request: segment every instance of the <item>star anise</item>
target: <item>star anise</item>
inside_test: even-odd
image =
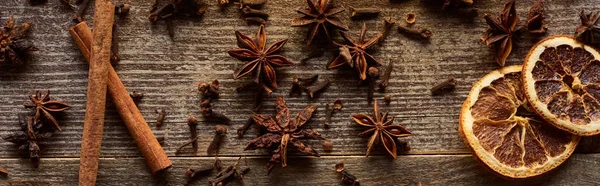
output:
[[[340,47],[340,54],[334,60],[329,63],[327,68],[330,69],[337,68],[345,64],[349,65],[351,67],[355,67],[358,73],[361,80],[365,80],[366,78],[368,66],[369,62],[374,63],[374,66],[381,66],[381,63],[372,56],[368,52],[380,39],[382,37],[382,33],[379,33],[374,37],[368,40],[365,40],[367,29],[366,24],[363,24],[360,36],[358,42],[349,37],[346,33],[341,33],[342,38],[344,39],[346,44],[342,44],[334,42],[336,46]]]
[[[500,66],[504,66],[505,62],[512,50],[514,41],[516,36],[524,26],[519,23],[515,7],[515,0],[511,0],[506,3],[504,8],[500,16],[501,17],[485,14],[484,18],[489,27],[481,39],[487,45],[495,44],[496,50],[496,61]]]
[[[332,27],[339,30],[346,31],[349,29],[339,18],[334,16],[344,11],[345,10],[334,5],[333,6],[332,0],[307,0],[308,7],[302,8],[297,9],[297,12],[304,15],[303,17],[296,18],[290,23],[294,27],[305,26],[310,25],[310,29],[307,38],[307,45],[310,45],[313,40],[320,30],[325,34],[328,40],[331,40]]]
[[[48,138],[52,135],[52,131],[40,131],[41,124],[32,117],[29,116],[25,117],[19,114],[19,121],[22,131],[19,131],[16,133],[3,138],[5,140],[18,145],[20,150],[27,152],[27,156],[30,158],[33,163],[34,167],[38,168],[40,157],[40,148],[38,144],[38,139],[44,139]]]
[[[19,65],[23,64],[23,59],[28,51],[35,50],[35,49],[28,41],[24,39],[28,30],[30,29],[31,22],[24,23],[20,26],[15,27],[13,18],[14,17],[10,16],[9,20],[6,21],[2,29],[0,29],[0,65]]]
[[[319,156],[318,152],[312,148],[305,145],[299,140],[308,138],[315,139],[324,139],[319,132],[309,129],[304,129],[302,128],[311,117],[317,106],[308,106],[303,110],[292,120],[290,120],[290,114],[287,106],[282,96],[277,96],[276,109],[277,113],[274,119],[270,116],[259,114],[253,114],[252,117],[257,124],[266,128],[268,133],[254,139],[248,144],[245,150],[253,150],[261,148],[264,148],[272,151],[272,157],[268,163],[268,173],[272,170],[277,163],[281,162],[282,167],[287,167],[287,149],[289,143],[298,149],[297,150],[308,155]]]
[[[600,10],[599,12],[586,14],[584,10],[582,10],[580,14],[581,25],[577,27],[575,32],[575,36],[577,39],[589,44],[596,44],[600,41],[598,41],[598,37],[600,37],[600,26],[597,25],[599,20],[600,20]]]
[[[388,112],[384,113],[380,110],[377,99],[374,102],[374,109],[373,118],[368,116],[364,114],[357,114],[352,116],[355,122],[363,126],[369,127],[371,128],[359,134],[362,136],[371,135],[366,152],[366,156],[368,157],[372,151],[375,145],[382,143],[385,148],[390,155],[395,159],[397,155],[397,149],[394,137],[403,137],[410,136],[411,132],[407,130],[407,129],[400,125],[392,125],[394,118],[388,119]]]
[[[238,31],[236,31],[237,45],[241,48],[228,51],[229,55],[243,61],[246,61],[247,63],[235,70],[233,75],[235,80],[250,73],[253,73],[253,81],[262,86],[268,93],[273,89],[277,89],[278,87],[276,80],[276,73],[273,67],[280,67],[292,65],[293,63],[288,60],[283,56],[279,55],[273,55],[276,53],[284,46],[287,41],[287,39],[276,42],[266,49],[266,33],[263,25],[261,25],[256,36],[256,41],[247,36],[242,34]],[[264,83],[260,81],[264,79]]]
[[[532,6],[529,11],[528,14],[527,29],[528,29],[530,33],[545,33],[548,28],[548,25],[544,22],[545,16],[545,12],[544,5],[542,0],[537,0]]]
[[[49,95],[49,90],[42,96],[40,91],[36,91],[36,95],[30,95],[30,100],[31,98],[32,103],[26,103],[23,105],[27,108],[35,108],[36,112],[33,118],[36,121],[40,121],[42,114],[44,119],[51,123],[57,130],[61,131],[59,124],[51,113],[56,112],[60,112],[68,109],[71,107],[68,104],[57,100],[51,99]]]

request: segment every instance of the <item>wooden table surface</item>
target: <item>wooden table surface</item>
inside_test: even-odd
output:
[[[245,34],[254,35],[259,26],[246,24],[239,16],[238,10],[232,6],[221,10],[214,0],[209,0],[207,14],[203,18],[178,20],[174,21],[176,37],[169,39],[164,22],[152,25],[146,17],[151,6],[152,0],[130,0],[133,7],[128,17],[117,20],[121,58],[116,70],[128,90],[145,93],[139,108],[157,137],[164,137],[163,147],[173,162],[173,167],[162,176],[152,176],[135,143],[120,119],[113,104],[108,102],[97,185],[180,185],[185,182],[184,173],[186,168],[215,161],[204,151],[214,136],[215,123],[201,121],[198,128],[200,151],[196,154],[189,151],[176,155],[175,150],[190,137],[185,121],[188,115],[199,116],[199,103],[201,98],[196,87],[196,82],[217,79],[222,83],[222,97],[213,104],[214,109],[228,115],[233,121],[220,151],[220,158],[228,165],[241,156],[246,157],[251,170],[244,180],[250,185],[340,185],[340,178],[333,167],[338,161],[344,161],[348,170],[360,179],[363,185],[492,185],[600,185],[600,145],[598,137],[584,137],[575,154],[556,170],[538,178],[518,181],[505,180],[489,172],[474,159],[457,132],[457,120],[460,108],[473,83],[489,71],[499,68],[493,58],[493,50],[480,43],[479,39],[487,27],[483,18],[484,13],[496,14],[504,7],[501,0],[479,0],[480,14],[476,17],[466,17],[440,12],[439,7],[428,1],[412,0],[391,3],[387,0],[364,1],[358,0],[336,1],[343,7],[377,7],[382,11],[381,16],[403,20],[406,13],[417,13],[416,26],[430,28],[435,35],[427,42],[412,39],[393,31],[386,42],[372,54],[383,63],[395,63],[395,68],[386,93],[393,96],[392,104],[381,108],[396,117],[395,123],[403,125],[414,133],[411,137],[399,139],[410,142],[412,150],[393,159],[379,149],[373,157],[364,157],[367,139],[357,136],[363,129],[349,118],[354,113],[370,113],[373,108],[366,103],[367,86],[357,86],[355,73],[352,69],[326,70],[325,66],[332,54],[310,60],[305,64],[299,64],[300,60],[311,52],[311,48],[304,45],[307,28],[290,28],[290,20],[299,16],[294,10],[307,4],[302,0],[272,0],[262,9],[271,15],[267,24],[268,42],[289,38],[282,54],[295,62],[294,66],[278,69],[277,77],[281,88],[265,99],[262,114],[274,114],[274,101],[277,95],[284,95],[292,114],[309,105],[317,105],[318,110],[307,126],[318,131],[334,144],[334,150],[328,153],[322,152],[321,140],[309,140],[305,143],[321,152],[321,158],[301,156],[292,151],[286,168],[276,167],[269,176],[266,172],[266,164],[271,155],[261,150],[243,151],[247,143],[257,135],[258,129],[253,127],[240,139],[234,131],[241,127],[252,112],[253,93],[236,93],[234,89],[250,79],[233,80],[232,72],[243,63],[227,55],[226,51],[236,48],[234,31],[238,30]],[[4,70],[0,75],[0,136],[6,136],[19,130],[17,113],[24,112],[23,103],[29,101],[27,95],[39,90],[50,90],[54,98],[66,101],[73,106],[59,120],[63,130],[42,143],[45,147],[39,168],[33,168],[29,159],[21,157],[16,146],[0,139],[0,166],[10,171],[9,176],[0,179],[0,185],[76,185],[78,177],[79,157],[85,109],[88,67],[66,29],[75,24],[69,20],[75,12],[54,0],[32,7],[27,0],[0,0],[2,22],[13,14],[18,24],[25,20],[34,22],[29,37],[40,50],[32,54],[28,64],[21,70]],[[572,35],[579,22],[578,13],[583,9],[588,11],[600,8],[596,0],[547,0],[545,4],[550,29],[548,35]],[[308,76],[315,73],[333,81],[328,90],[317,99],[310,100],[306,97],[291,97],[287,96],[293,75]],[[381,19],[350,21],[348,10],[339,16],[349,25],[351,35],[356,37],[363,23],[369,27],[369,37],[384,29]],[[506,64],[520,64],[531,46],[542,37],[525,35],[508,59]],[[435,83],[449,77],[455,77],[458,81],[456,91],[440,96],[431,96],[429,90]],[[345,103],[342,111],[333,115],[331,128],[324,128],[325,104],[332,103],[338,97]],[[524,20],[528,9],[534,0],[517,0],[518,15]],[[166,125],[159,129],[155,127],[156,109],[167,110]],[[197,185],[206,185],[208,177],[193,183]],[[87,11],[86,19],[91,19],[93,11],[93,6]],[[385,93],[375,93],[376,98],[381,99]]]

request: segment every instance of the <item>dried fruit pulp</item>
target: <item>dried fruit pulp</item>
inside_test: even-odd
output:
[[[577,41],[573,38],[569,36],[554,36],[543,40],[534,46],[529,53],[523,67],[523,79],[526,97],[532,105],[534,110],[546,120],[557,127],[576,135],[587,136],[600,134],[600,54],[593,48]]]
[[[566,160],[572,153],[579,141],[579,137],[560,130],[547,123],[532,110],[524,95],[521,82],[521,65],[506,67],[492,72],[480,79],[473,87],[461,110],[459,121],[459,131],[465,142],[473,151],[478,159],[496,173],[509,178],[526,178],[543,174],[555,168]]]

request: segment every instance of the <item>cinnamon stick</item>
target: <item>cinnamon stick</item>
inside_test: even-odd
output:
[[[91,49],[86,108],[80,157],[79,181],[79,185],[95,185],[96,181],[103,130],[106,100],[107,82],[107,68],[110,62],[110,56],[112,37],[112,27],[114,20],[114,4],[106,0],[96,0],[95,4],[94,27],[93,37]]]
[[[135,141],[141,153],[144,157],[153,174],[155,174],[172,166],[172,164],[158,141],[155,137],[143,116],[133,101],[125,87],[121,81],[113,67],[109,65],[108,70],[108,93],[111,97],[121,117]],[[73,39],[83,55],[87,63],[89,63],[90,51],[92,40],[92,34],[86,22],[82,22],[69,29]]]

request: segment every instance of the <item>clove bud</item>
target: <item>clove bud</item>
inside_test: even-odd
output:
[[[360,181],[354,176],[346,171],[343,162],[341,162],[335,165],[336,172],[341,173],[342,175],[341,181],[345,184],[350,184],[353,186],[358,186],[360,185]]]
[[[131,5],[127,3],[123,3],[125,4],[120,4],[115,6],[115,12],[118,16],[123,17],[128,15],[131,8]]]
[[[200,82],[198,85],[198,89],[201,94],[205,97],[210,98],[215,98],[215,99],[219,97],[219,84],[220,84],[218,80],[214,80],[209,84],[205,82]]]
[[[247,121],[242,127],[237,130],[238,137],[243,137],[243,136],[247,130],[251,127],[254,122],[253,118],[251,116]]]
[[[197,127],[198,123],[197,122],[197,118],[193,116],[188,116],[187,123],[189,127],[191,139],[196,139],[197,137]],[[195,154],[198,150],[198,145],[197,140],[193,140],[192,144],[192,148],[193,148]]]
[[[269,15],[263,11],[262,10],[254,9],[248,6],[245,7],[241,9],[243,16],[248,17],[256,17],[265,18],[265,19],[269,17]]]
[[[166,112],[164,110],[160,109],[159,109],[155,111],[158,115],[157,117],[156,126],[159,128],[163,126],[165,118],[166,118]]]
[[[358,8],[350,7],[351,16],[349,17],[352,19],[363,19],[375,17],[379,16],[380,10],[376,8]]]
[[[381,37],[379,42],[377,43],[380,45],[382,45],[384,40],[386,39],[390,32],[390,31],[395,24],[396,20],[392,18],[387,18],[389,19],[384,19],[384,30]]]
[[[387,87],[389,84],[389,80],[391,76],[391,72],[393,71],[393,62],[389,62],[387,68],[386,66],[385,72],[379,85],[380,91],[384,91]]]
[[[330,81],[326,79],[326,80],[317,85],[313,87],[306,88],[306,91],[308,95],[311,99],[323,92],[329,85],[330,83]]]
[[[432,87],[430,91],[432,95],[439,95],[443,93],[448,92],[454,89],[456,85],[456,81],[453,77],[446,79],[446,80],[439,83],[433,87]]]
[[[221,142],[223,137],[225,136],[227,132],[227,128],[221,125],[217,125],[216,128],[215,136],[214,137],[207,149],[207,154],[212,154],[210,153],[214,152],[218,154],[218,148]]]
[[[413,29],[415,28],[410,28],[403,26],[399,25],[398,27],[398,31],[402,33],[403,33],[420,37],[423,39],[427,39],[431,37],[433,34],[429,29],[425,28],[419,28]]]

